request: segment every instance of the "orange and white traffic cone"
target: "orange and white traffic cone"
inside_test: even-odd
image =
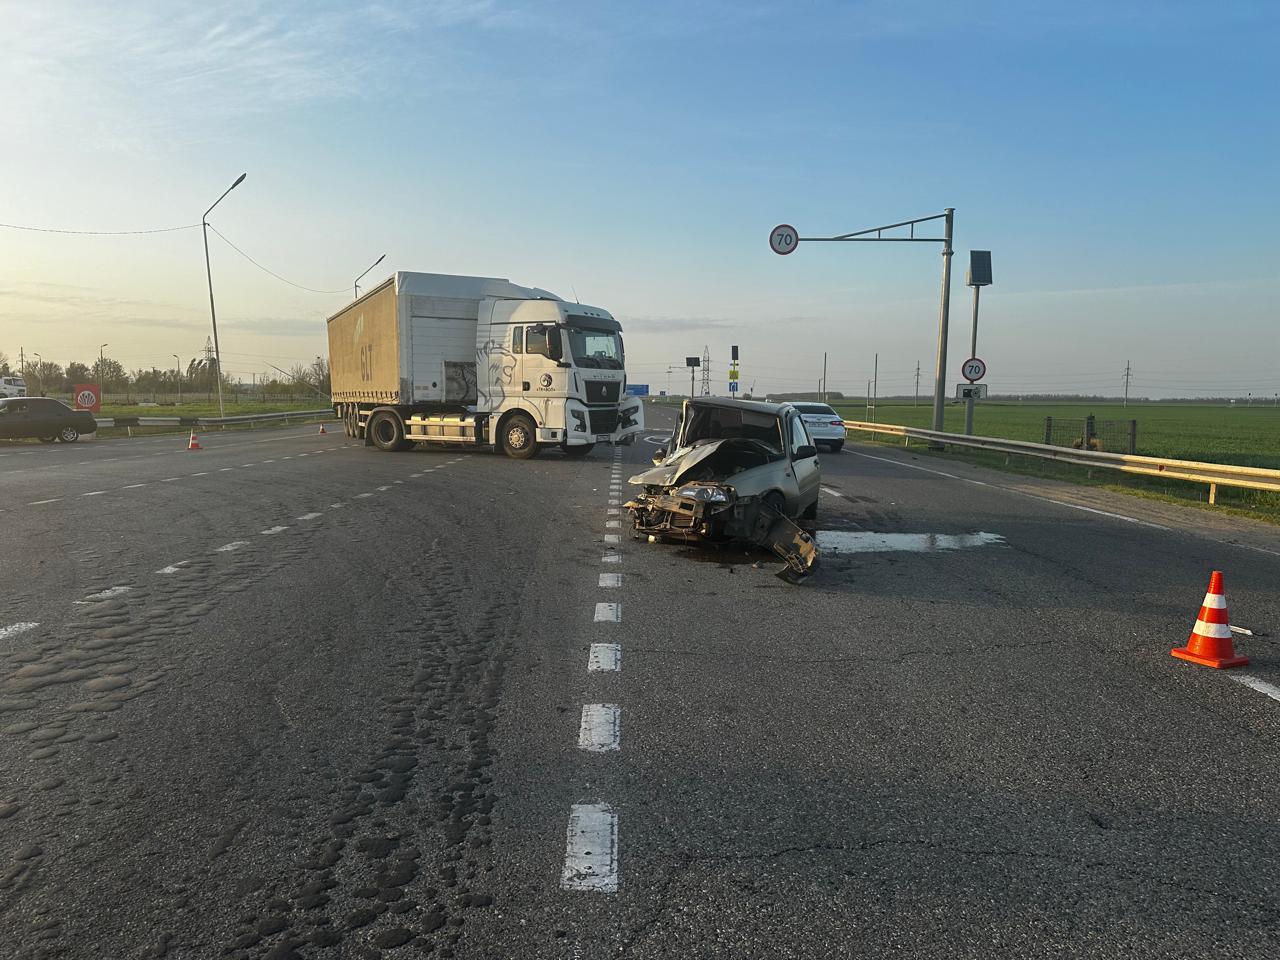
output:
[[[189,441],[188,450],[201,450],[202,448],[200,444],[194,428],[191,432]]]
[[[319,427],[318,435],[326,435],[327,432],[323,423]]]
[[[1227,668],[1248,665],[1248,658],[1234,653],[1228,610],[1220,571],[1213,571],[1208,589],[1195,624],[1185,647],[1171,649],[1172,656],[1191,662],[1215,668]]]

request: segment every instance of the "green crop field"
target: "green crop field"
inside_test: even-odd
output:
[[[123,404],[104,404],[99,415],[104,418],[125,417],[219,417],[219,409],[216,399],[210,402],[202,398],[199,402],[161,405]],[[226,416],[240,416],[284,412],[296,410],[317,410],[329,408],[327,402],[319,397],[294,401],[255,402],[251,401],[225,403]]]
[[[978,404],[975,413],[975,434],[1043,443],[1045,417],[1080,419],[1092,414],[1100,421],[1137,420],[1137,453],[1152,456],[1274,468],[1280,468],[1280,408],[1269,404],[1208,405],[1131,403],[1126,408],[1117,403],[1064,403],[1058,404],[987,401]],[[932,407],[923,401],[918,405],[881,402],[874,411],[877,422],[927,428],[932,425]],[[963,432],[964,406],[948,403],[945,413],[945,430]],[[865,404],[834,403],[835,407],[846,420],[867,420]],[[1114,446],[1104,448],[1127,452]]]

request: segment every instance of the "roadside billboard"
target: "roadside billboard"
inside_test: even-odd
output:
[[[74,409],[87,411],[96,414],[101,413],[101,389],[99,384],[76,384],[73,389]]]

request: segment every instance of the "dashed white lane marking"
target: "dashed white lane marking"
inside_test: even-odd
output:
[[[620,707],[615,704],[584,704],[582,711],[579,735],[579,748],[591,752],[606,752],[620,750],[620,735],[621,713]]]
[[[364,492],[366,493],[361,493],[356,495],[357,498],[367,498],[373,496],[373,494],[369,492]]]
[[[260,531],[261,535],[267,535],[265,536],[275,535],[289,529],[287,526],[279,525]]]
[[[184,560],[155,571],[156,574],[165,575],[170,575],[179,572],[180,568],[190,563],[190,560]]]
[[[621,604],[616,602],[597,602],[595,606],[594,619],[595,622],[621,622]]]
[[[268,464],[276,462],[274,459],[268,459],[261,462],[264,464]]]
[[[334,503],[330,505],[330,509],[336,509],[344,507],[343,503],[337,502],[339,503]]]
[[[601,562],[606,563],[622,563],[622,555],[616,553],[602,556]]]
[[[621,645],[613,643],[591,643],[589,651],[588,672],[619,672],[621,668]]]
[[[108,491],[94,491],[80,494],[81,497],[87,497],[103,495]]]
[[[564,890],[616,893],[619,886],[619,860],[618,853],[619,817],[609,804],[573,804],[570,811],[565,860],[562,872],[561,886]]]
[[[996,488],[1012,494],[1042,501],[1068,508],[1165,531],[1171,529],[1165,526],[1137,518],[1059,500],[1053,498],[1014,489],[1004,486],[971,479],[913,464],[908,464],[901,461],[853,451],[858,456],[965,482],[974,485]]]
[[[246,463],[241,465],[243,469],[244,468],[250,467],[254,465],[253,463]]]
[[[19,622],[8,626],[0,627],[0,641],[6,640],[33,629],[39,625],[37,622]]]
[[[28,505],[41,505],[53,503],[60,502],[62,498],[58,497],[44,500],[36,501],[28,503]]]
[[[620,528],[622,522],[618,519],[610,519],[606,521],[606,528],[615,529]]]
[[[1228,675],[1232,679],[1275,700],[1280,702],[1280,688],[1256,677],[1246,674],[1237,674],[1233,673]]]
[[[234,541],[217,548],[215,552],[233,552],[244,546],[249,545],[249,541]]]
[[[390,489],[390,485],[385,485],[375,488],[380,492]]]
[[[127,485],[122,489],[137,489],[148,485],[145,481],[144,482]]]
[[[821,491],[836,497],[843,498],[844,494],[833,488],[824,485],[820,487]]]
[[[318,512],[311,512],[295,518],[298,520],[303,521],[315,519],[321,516],[322,514]]]
[[[82,604],[110,599],[128,592],[132,589],[130,586],[118,585],[88,596],[83,600],[74,602],[78,604]]]
[[[190,475],[192,477],[196,477],[208,475],[208,471],[202,472],[197,472]]]
[[[161,480],[160,482],[165,483],[178,481],[183,478],[179,477],[175,477],[173,478],[166,478]]]
[[[423,476],[423,474],[421,473],[410,474],[410,478],[419,478]]]
[[[605,534],[603,539],[605,543],[620,543],[620,535],[616,534]]]
[[[233,470],[236,468],[230,467],[219,468],[219,472],[228,472]]]
[[[599,576],[599,587],[604,588],[617,588],[621,586],[622,575],[618,573],[601,573]]]

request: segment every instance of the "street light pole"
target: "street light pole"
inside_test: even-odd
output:
[[[353,299],[359,299],[359,281],[385,259],[386,254],[384,253],[365,271],[356,278],[353,285]]]
[[[949,328],[949,304],[951,280],[951,268],[954,208],[945,208],[944,213],[945,218],[942,257],[943,261],[939,329],[935,377],[935,389],[933,411],[933,431],[942,432],[944,428],[944,400],[946,388],[947,343]]]
[[[175,354],[173,356],[176,362],[175,368],[178,390],[178,404],[181,405],[182,401],[182,383],[181,360],[179,356]]]
[[[210,304],[211,319],[215,352],[216,378],[220,417],[225,417],[221,376],[220,350],[216,322],[216,314],[211,275],[211,270],[207,231],[208,227],[207,218],[209,214],[227,194],[246,179],[247,173],[242,173],[205,212],[202,217],[202,228]]]

